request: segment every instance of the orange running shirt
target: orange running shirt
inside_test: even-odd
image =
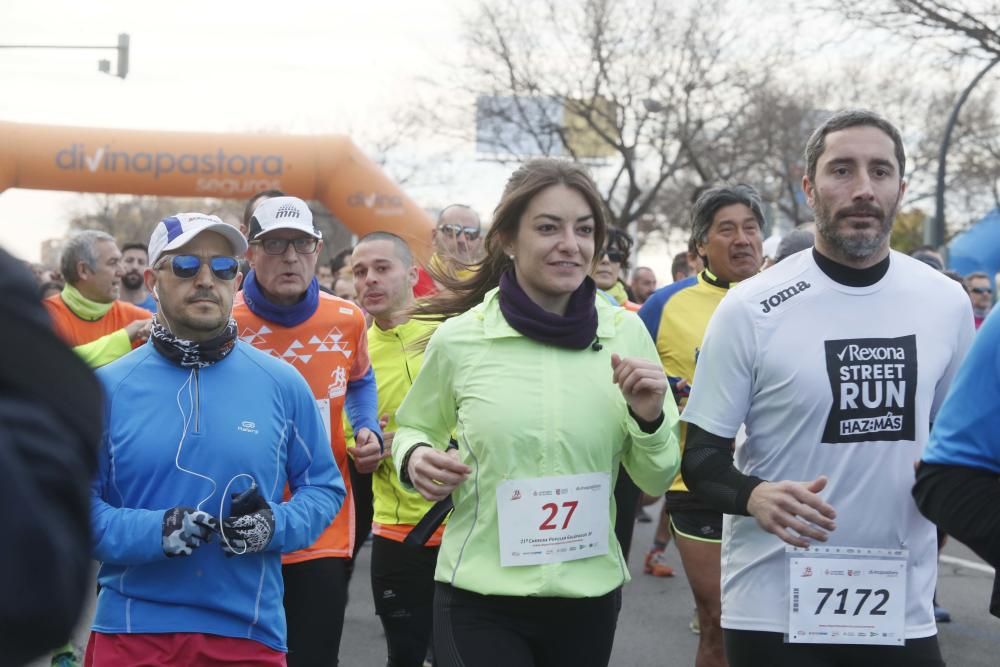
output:
[[[55,332],[69,345],[74,347],[91,342],[125,327],[133,321],[150,319],[151,315],[149,311],[124,301],[118,300],[114,301],[109,311],[98,320],[90,321],[81,318],[70,309],[59,294],[55,294],[42,301],[53,323]],[[132,343],[134,349],[144,341],[138,340]]]
[[[282,556],[283,563],[295,563],[326,557],[350,558],[355,541],[355,511],[342,422],[342,414],[348,382],[361,379],[371,367],[368,353],[365,317],[360,309],[348,301],[320,292],[317,310],[308,320],[293,327],[286,327],[264,319],[253,313],[246,304],[241,291],[234,300],[233,316],[237,322],[240,339],[293,365],[307,380],[327,425],[334,456],[342,476],[347,493],[343,506],[333,522],[309,548]]]

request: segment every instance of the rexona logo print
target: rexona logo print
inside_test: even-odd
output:
[[[915,436],[915,404],[917,372],[916,336],[910,335],[897,338],[874,338],[825,341],[826,363],[833,398],[833,402],[821,442],[832,444],[856,442],[914,440]]]

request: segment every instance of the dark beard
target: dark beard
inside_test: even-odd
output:
[[[823,200],[817,197],[814,211],[815,215],[817,232],[824,240],[848,259],[858,261],[867,260],[882,249],[891,233],[894,220],[895,210],[888,214],[880,207],[874,204],[858,204],[833,213]],[[842,233],[835,223],[853,215],[872,215],[881,221],[877,233],[873,236],[852,236]]]
[[[136,290],[143,286],[143,278],[142,274],[135,272],[128,272],[123,275],[121,282],[122,282],[122,286],[129,290]]]

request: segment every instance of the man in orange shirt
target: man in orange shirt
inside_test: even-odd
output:
[[[241,339],[294,365],[307,380],[327,425],[334,456],[349,492],[340,513],[312,547],[284,556],[285,608],[288,626],[288,667],[337,664],[349,579],[355,554],[371,529],[371,474],[377,466],[383,451],[378,419],[374,374],[368,357],[365,316],[355,304],[319,291],[315,268],[322,241],[306,203],[296,197],[278,196],[259,203],[250,219],[248,260],[251,268],[233,310]],[[349,463],[342,422],[345,409],[357,437],[357,447],[352,449],[353,465]]]
[[[67,242],[59,264],[66,283],[61,293],[49,297],[43,301],[58,335],[68,344],[92,367],[101,366],[127,353],[148,337],[151,324],[149,311],[118,299],[124,270],[121,264],[121,254],[113,237],[104,232],[91,229],[75,233]]]

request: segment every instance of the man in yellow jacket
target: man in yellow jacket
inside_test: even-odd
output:
[[[412,546],[403,541],[432,504],[419,495],[403,490],[391,461],[383,460],[373,475],[374,514],[371,571],[375,607],[384,627],[391,667],[421,666],[430,641],[435,566],[444,526],[439,527],[423,546]],[[413,343],[429,336],[435,324],[409,318],[414,302],[413,287],[417,280],[417,268],[406,242],[391,233],[375,232],[362,238],[354,249],[352,266],[358,302],[374,319],[367,333],[369,353],[378,389],[378,413],[381,417],[386,456],[390,453],[393,434],[396,428],[395,412],[410,388],[422,362],[423,348]]]

